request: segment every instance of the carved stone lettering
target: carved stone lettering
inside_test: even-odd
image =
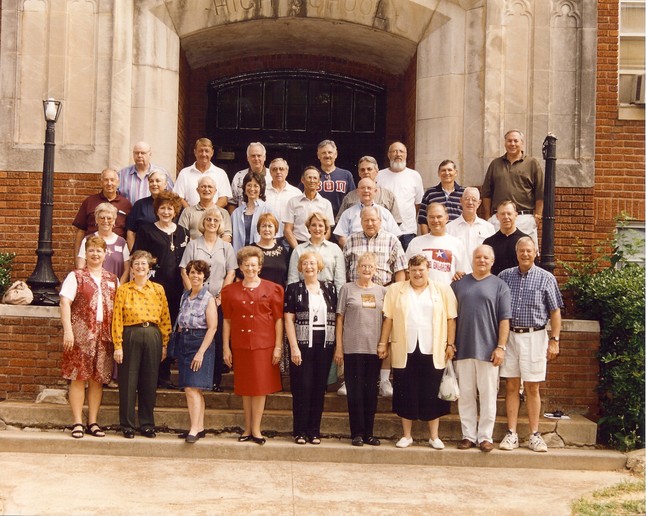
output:
[[[309,6],[315,10],[319,14],[337,9],[346,13],[357,13],[363,15],[363,16],[373,14],[378,10],[378,6],[381,0],[308,0]],[[300,11],[300,2],[293,1],[291,5],[291,12]]]
[[[239,0],[241,8],[244,10],[251,10],[255,8],[256,7],[256,3],[252,0]]]
[[[214,2],[215,14],[218,15],[222,15],[229,14],[229,8],[227,0],[215,0]]]

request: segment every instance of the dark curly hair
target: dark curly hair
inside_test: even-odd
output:
[[[187,275],[190,273],[191,269],[195,269],[196,271],[204,274],[204,281],[208,280],[210,273],[210,266],[206,261],[202,260],[192,260],[187,263],[185,270]]]
[[[246,185],[252,180],[258,183],[260,187],[260,194],[259,196],[261,200],[266,201],[265,191],[266,189],[266,183],[264,174],[265,173],[261,174],[251,171],[244,176],[243,183],[242,182],[243,199],[246,204],[248,202],[248,198],[246,192]]]

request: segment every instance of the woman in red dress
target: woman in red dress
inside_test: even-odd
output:
[[[96,437],[104,437],[105,433],[97,423],[97,419],[102,397],[103,385],[110,381],[113,367],[113,344],[111,334],[111,327],[114,299],[118,281],[116,276],[102,268],[106,255],[106,242],[99,236],[91,236],[85,241],[86,263],[85,268],[71,272],[64,281],[60,292],[61,319],[64,333],[63,342],[62,376],[70,381],[69,398],[73,419],[72,438],[82,438],[85,432]],[[83,427],[82,416],[86,381],[88,386],[88,428]]]
[[[243,397],[243,405],[245,420],[245,428],[238,440],[242,442],[251,441],[261,445],[265,443],[260,427],[265,404],[266,395],[281,390],[281,383],[278,365],[282,353],[283,331],[283,304],[284,292],[282,286],[259,277],[264,257],[262,250],[257,247],[247,246],[238,251],[237,257],[239,266],[244,276],[244,280],[226,286],[222,290],[221,295],[224,318],[223,325],[223,357],[226,365],[234,368],[234,393]]]

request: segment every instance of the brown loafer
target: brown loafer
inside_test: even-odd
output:
[[[476,444],[468,439],[463,439],[458,443],[457,448],[457,449],[462,450],[466,450],[476,446]]]
[[[492,443],[488,441],[482,441],[479,446],[480,450],[483,452],[487,452],[487,453],[492,451],[494,447]]]

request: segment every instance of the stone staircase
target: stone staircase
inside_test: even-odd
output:
[[[68,406],[43,403],[38,404],[6,401],[0,404],[0,419],[7,425],[19,427],[54,428],[64,428],[70,424],[70,412]],[[232,393],[232,375],[225,375],[222,383],[225,393],[205,392],[206,411],[205,424],[207,431],[217,434],[224,432],[239,432],[243,427],[242,398]],[[540,430],[550,447],[577,446],[594,446],[596,442],[596,424],[582,416],[572,415],[570,420],[552,420],[541,417]],[[177,432],[187,429],[189,421],[184,392],[160,388],[157,398],[156,411],[156,427],[163,432]],[[284,391],[268,396],[263,421],[263,432],[270,436],[290,436],[292,429],[292,401],[290,393]],[[346,397],[337,395],[332,385],[326,397],[321,431],[323,435],[344,439],[350,437]],[[398,439],[401,435],[401,421],[391,410],[391,399],[379,397],[374,432],[381,439]],[[103,427],[118,429],[118,390],[105,389],[99,422]],[[457,403],[451,403],[451,413],[440,420],[440,436],[445,442],[458,441],[462,439]],[[494,439],[497,443],[506,432],[504,399],[499,397],[497,411],[498,416],[494,432]],[[521,404],[518,429],[521,438],[530,432],[524,404]],[[413,435],[421,438],[427,435],[426,424],[418,421],[413,425]]]
[[[625,456],[617,452],[596,450],[596,423],[576,414],[568,420],[541,419],[540,429],[550,448],[549,454],[537,454],[523,448],[510,453],[496,450],[490,454],[483,454],[477,450],[457,451],[454,443],[462,438],[456,403],[452,403],[451,413],[441,419],[440,436],[448,446],[442,453],[429,453],[425,423],[414,422],[413,435],[420,445],[404,450],[395,449],[394,443],[401,435],[401,422],[391,411],[391,399],[379,398],[374,433],[384,442],[380,448],[350,446],[346,397],[336,395],[334,386],[326,395],[322,426],[323,442],[321,446],[296,446],[291,440],[292,422],[290,392],[281,392],[268,396],[263,421],[263,433],[269,438],[268,447],[244,446],[235,439],[243,426],[242,399],[232,393],[232,376],[225,374],[222,393],[205,392],[206,407],[205,426],[209,435],[194,447],[188,446],[174,435],[188,428],[188,415],[184,393],[175,390],[159,389],[157,398],[156,423],[159,433],[158,438],[153,440],[138,438],[132,441],[123,439],[118,431],[118,391],[105,389],[99,423],[109,431],[105,439],[86,438],[78,441],[69,437],[70,413],[69,406],[60,404],[11,401],[0,402],[0,427],[9,430],[0,434],[0,451],[40,451],[52,453],[92,453],[116,455],[197,457],[212,458],[377,463],[463,465],[554,468],[559,469],[617,469],[625,465]],[[506,432],[504,399],[499,399],[494,439],[497,443]],[[521,405],[518,430],[521,438],[529,433],[525,407]]]

